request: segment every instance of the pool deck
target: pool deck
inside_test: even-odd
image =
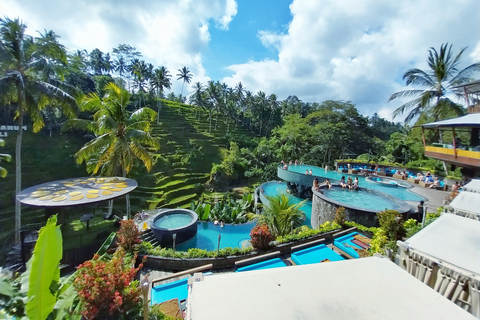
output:
[[[428,213],[436,213],[438,207],[441,207],[445,205],[445,201],[451,193],[450,191],[445,191],[426,188],[420,186],[415,184],[412,188],[408,190],[419,195],[427,199],[425,202],[425,207]],[[417,202],[406,201],[411,205],[415,204],[415,211]]]

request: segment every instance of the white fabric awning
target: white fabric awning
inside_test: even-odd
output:
[[[360,259],[245,272],[222,274],[203,278],[202,282],[194,282],[190,288],[187,309],[187,320],[257,319],[337,319],[341,320],[410,319],[475,319],[474,317],[388,260],[376,257]]]
[[[470,192],[473,192],[480,193],[480,179],[475,179],[473,180],[472,180],[468,183],[462,187],[462,190]],[[480,209],[480,207],[476,207],[478,208],[479,211]]]
[[[476,279],[480,279],[480,221],[474,220],[456,215],[452,214],[443,214],[439,218],[406,241],[405,245],[419,253],[422,253],[438,261],[442,264],[446,264],[456,268],[464,274],[471,275]],[[470,194],[466,192],[461,192],[455,200],[462,194]]]
[[[480,127],[480,113],[472,113],[474,114],[469,114],[461,117],[444,120],[431,123],[423,124],[422,127],[425,128],[451,127]]]

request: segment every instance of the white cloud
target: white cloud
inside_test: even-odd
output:
[[[184,0],[174,1],[166,0],[137,3],[123,0],[113,2],[88,0],[71,1],[57,0],[44,1],[32,0],[0,0],[1,14],[12,18],[19,17],[28,24],[27,33],[32,34],[37,30],[53,30],[61,37],[61,41],[68,49],[84,49],[90,50],[97,48],[104,52],[111,52],[113,48],[122,43],[130,44],[142,53],[145,60],[157,66],[165,65],[172,75],[173,89],[178,93],[182,83],[176,80],[177,69],[187,66],[194,75],[193,81],[206,82],[208,78],[202,63],[201,51],[207,48],[210,38],[209,29],[213,23],[216,27],[226,30],[237,12],[237,3],[233,0]]]
[[[390,94],[403,89],[402,75],[405,71],[413,67],[426,68],[427,51],[431,47],[439,48],[442,43],[448,42],[454,45],[454,52],[465,46],[471,47],[463,57],[464,66],[480,60],[480,44],[476,30],[480,30],[480,20],[478,16],[480,5],[477,0],[437,0],[434,5],[428,0],[385,1],[367,0],[348,0],[340,1],[318,0],[296,0],[289,6],[293,17],[286,34],[280,34],[276,31],[262,30],[257,34],[265,47],[273,46],[278,49],[278,60],[251,61],[228,67],[234,74],[221,80],[231,85],[241,80],[246,88],[254,92],[261,89],[267,93],[275,93],[282,99],[294,94],[304,101],[322,101],[328,99],[349,100],[356,104],[362,113],[371,115],[376,111],[389,118],[393,110],[401,104],[397,102],[387,103]]]

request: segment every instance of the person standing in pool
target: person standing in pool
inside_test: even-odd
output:
[[[316,177],[313,181],[313,184],[312,189],[315,191],[319,191],[319,181]]]

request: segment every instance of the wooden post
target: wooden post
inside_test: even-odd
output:
[[[454,154],[455,158],[457,158],[457,152],[456,139],[454,127],[452,127],[453,138],[453,142]]]

